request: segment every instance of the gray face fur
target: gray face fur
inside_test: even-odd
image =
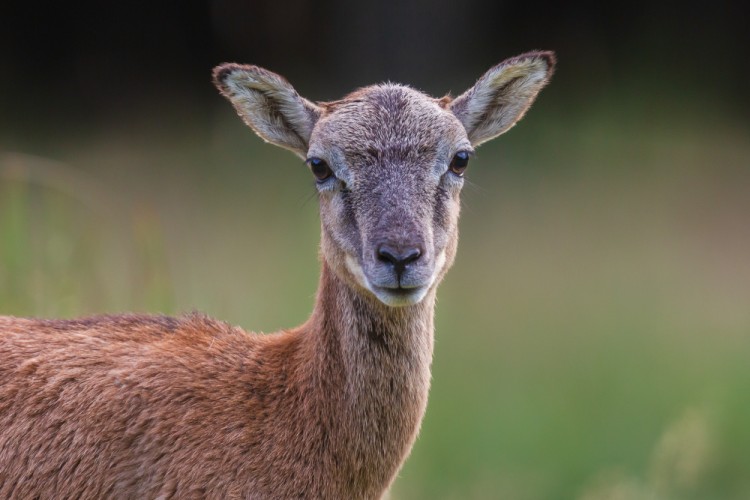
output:
[[[472,153],[474,147],[506,131],[521,118],[552,73],[555,58],[550,52],[533,52],[510,59],[492,68],[471,88],[455,99],[435,99],[406,86],[387,84],[363,88],[336,102],[314,104],[299,96],[282,77],[258,67],[227,64],[215,68],[215,82],[248,125],[265,140],[289,149],[310,161],[324,162],[332,175],[316,183],[319,192],[323,231],[322,254],[330,268],[354,287],[364,289],[388,306],[403,306],[418,303],[437,285],[455,258],[460,191],[464,180],[449,167],[457,153]]]
[[[382,85],[363,89],[341,101],[328,105],[312,133],[308,155],[326,160],[335,175],[318,184],[324,233],[323,252],[335,269],[344,268],[348,276],[387,305],[410,304],[421,300],[446,266],[448,247],[456,238],[460,191],[463,179],[447,169],[452,159],[458,151],[471,151],[472,147],[459,120],[436,101],[410,88],[396,85]],[[420,255],[400,269],[377,253],[381,248],[389,248],[394,255],[407,254],[411,249]]]

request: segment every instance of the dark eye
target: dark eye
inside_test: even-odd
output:
[[[313,157],[307,160],[309,167],[313,174],[319,182],[327,179],[333,175],[332,171],[326,162],[322,159]]]
[[[460,177],[462,177],[468,165],[470,154],[466,151],[458,151],[453,158],[449,167],[450,171]]]

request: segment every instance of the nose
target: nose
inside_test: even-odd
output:
[[[419,259],[422,254],[422,249],[417,246],[402,247],[388,244],[380,244],[377,249],[377,253],[378,259],[382,262],[392,264],[398,276],[402,275],[407,265]]]

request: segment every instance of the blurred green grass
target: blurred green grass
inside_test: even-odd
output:
[[[391,498],[634,499],[742,499],[750,497],[750,150],[750,131],[744,124],[691,107],[595,103],[573,114],[535,109],[523,123],[501,139],[482,147],[468,174],[471,183],[464,192],[459,259],[439,291],[433,389],[421,436],[392,490]],[[228,110],[220,108],[208,138],[182,123],[161,122],[61,139],[53,162],[34,151],[0,153],[0,310],[1,314],[68,317],[99,312],[138,311],[177,313],[196,309],[256,331],[271,331],[301,323],[310,312],[317,282],[318,217],[312,182],[300,161],[255,139]]]

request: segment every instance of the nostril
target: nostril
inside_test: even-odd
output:
[[[402,257],[402,261],[404,265],[408,264],[415,261],[420,257],[422,253],[419,248],[413,248],[407,250]]]
[[[400,273],[404,270],[405,266],[419,259],[422,254],[422,250],[417,247],[402,249],[396,249],[398,248],[385,244],[381,244],[377,250],[377,256],[380,261],[390,263],[396,268],[396,271]]]
[[[391,247],[387,245],[382,245],[378,247],[377,252],[378,259],[383,262],[389,262],[393,264],[397,264],[399,260],[397,256],[397,252]]]

